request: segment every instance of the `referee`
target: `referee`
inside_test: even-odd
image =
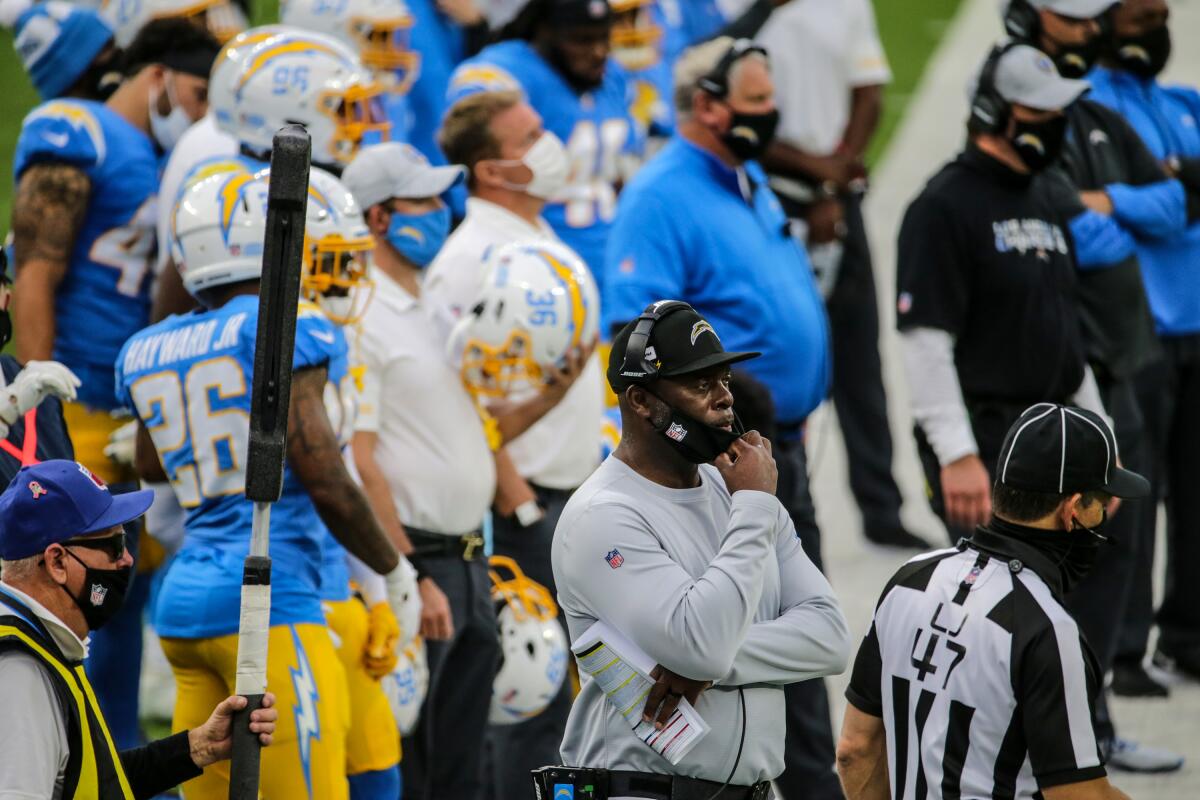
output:
[[[1100,532],[1111,497],[1143,497],[1150,491],[1147,479],[1119,467],[1115,436],[1100,415],[1074,407],[1042,402],[1027,409],[1008,430],[996,466],[992,519],[956,547],[913,558],[892,577],[876,608],[873,623],[860,648],[846,694],[849,702],[838,749],[838,768],[849,800],[910,796],[940,798],[979,797],[1112,800],[1127,797],[1108,783],[1091,716],[1103,678],[1091,649],[1060,600],[1087,573],[1107,539]]]

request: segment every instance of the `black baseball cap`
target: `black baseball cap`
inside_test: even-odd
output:
[[[636,319],[626,324],[614,338],[608,361],[607,378],[612,389],[619,393],[631,385],[648,383],[656,377],[673,378],[707,370],[718,366],[733,364],[760,356],[759,352],[726,352],[713,326],[689,305],[676,301],[658,301],[647,308],[645,314],[665,303],[677,303],[678,308],[670,310],[655,323],[651,331],[644,356],[646,361],[655,364],[657,376],[629,375],[627,370],[623,370],[629,339],[640,320]],[[641,363],[635,355],[634,363]]]
[[[548,5],[546,20],[554,27],[567,27],[602,24],[608,24],[612,19],[612,8],[607,0],[552,0]]]
[[[1149,494],[1151,484],[1141,475],[1119,467],[1117,444],[1112,430],[1103,418],[1091,411],[1052,403],[1040,403],[1027,409],[1008,431],[997,464],[997,482],[1021,490],[1060,494],[1096,491],[1123,498],[1140,498]]]

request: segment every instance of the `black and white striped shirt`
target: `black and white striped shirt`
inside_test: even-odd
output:
[[[1039,789],[1098,778],[1106,774],[1093,729],[1092,708],[1100,684],[1097,661],[1061,601],[1061,580],[1056,566],[1035,547],[981,528],[965,548],[943,550],[917,557],[902,567],[884,589],[871,627],[860,648],[846,695],[855,708],[884,720],[892,796],[898,800],[989,798],[1040,798]]]

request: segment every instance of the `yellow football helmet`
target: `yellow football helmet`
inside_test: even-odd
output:
[[[655,65],[661,60],[664,31],[654,18],[654,0],[610,0],[614,21],[611,37],[613,57],[626,69],[635,72],[643,70]]]
[[[343,325],[356,323],[365,312],[373,295],[374,285],[368,274],[369,259],[375,243],[365,224],[361,210],[350,191],[333,175],[314,167],[310,175],[308,204],[302,266],[301,289],[304,297],[317,305],[336,324]]]

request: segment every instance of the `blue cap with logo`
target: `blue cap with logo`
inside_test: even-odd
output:
[[[113,495],[103,481],[78,462],[67,460],[49,460],[36,465],[23,467],[0,496],[0,559],[12,561],[34,556],[50,545],[127,523],[144,514],[153,502],[154,495],[151,489]]]
[[[45,101],[63,95],[84,73],[96,57],[113,38],[113,30],[97,11],[59,0],[31,4],[26,0],[3,0],[0,4],[0,24],[14,29],[14,46],[37,91]]]

